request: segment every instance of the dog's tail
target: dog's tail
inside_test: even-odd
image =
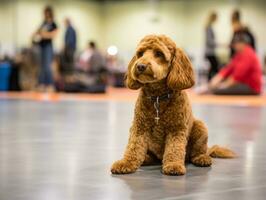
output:
[[[236,154],[231,150],[227,148],[216,145],[213,146],[209,148],[208,149],[207,154],[212,157],[215,158],[232,158],[236,157]]]

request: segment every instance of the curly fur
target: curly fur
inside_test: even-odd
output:
[[[122,159],[115,162],[111,168],[111,173],[118,174],[133,173],[142,165],[148,165],[160,161],[162,164],[162,173],[169,175],[181,175],[186,174],[185,161],[190,162],[197,166],[206,167],[212,164],[211,156],[215,157],[230,158],[235,156],[231,150],[216,146],[208,150],[207,144],[208,138],[207,129],[203,122],[194,118],[192,112],[188,97],[184,89],[191,88],[194,84],[194,76],[192,66],[190,61],[186,55],[181,49],[176,47],[175,43],[169,38],[163,35],[148,35],[141,40],[137,48],[136,53],[128,65],[128,70],[125,76],[125,83],[129,89],[141,89],[135,108],[135,113],[132,127],[130,129],[130,136],[126,150]],[[147,96],[161,96],[168,91],[172,91],[172,98],[160,102],[159,123],[157,124],[154,119],[156,114],[153,103]],[[146,66],[145,70],[140,72],[137,67],[140,63]]]

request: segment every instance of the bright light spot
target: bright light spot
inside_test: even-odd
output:
[[[108,54],[113,56],[117,54],[118,52],[118,50],[116,46],[112,45],[113,46],[109,46],[107,50],[107,52]]]

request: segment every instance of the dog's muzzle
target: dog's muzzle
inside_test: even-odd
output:
[[[136,68],[139,73],[141,73],[145,71],[147,67],[147,65],[142,63],[140,63],[136,65]]]

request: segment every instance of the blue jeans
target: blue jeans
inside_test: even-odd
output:
[[[39,77],[39,84],[44,85],[52,85],[53,83],[53,79],[51,67],[52,62],[53,58],[53,48],[52,44],[47,44],[45,45],[40,47],[41,52],[41,65]]]

